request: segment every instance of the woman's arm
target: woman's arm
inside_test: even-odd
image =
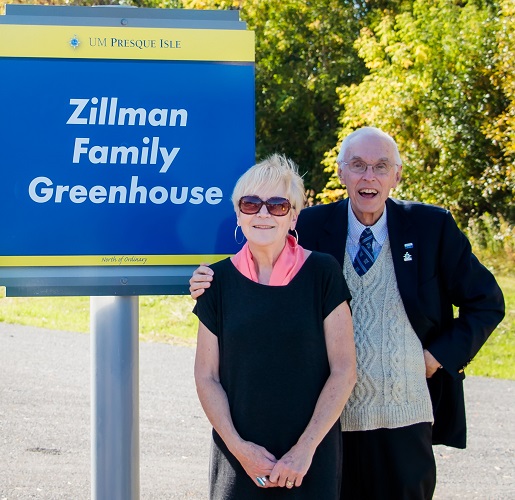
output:
[[[348,305],[346,301],[332,311],[324,320],[324,331],[330,369],[330,374],[320,394],[311,419],[298,441],[276,464],[270,476],[270,481],[281,486],[291,487],[300,485],[311,464],[313,456],[317,447],[340,416],[356,382],[356,358],[351,313]]]
[[[276,462],[276,458],[263,447],[251,442],[243,440],[234,427],[226,393],[220,382],[219,375],[219,351],[217,337],[200,321],[199,323],[194,372],[197,391],[199,399],[208,419],[233,455],[235,456],[256,485],[261,486],[255,478],[269,476]],[[268,480],[265,487],[272,487]]]

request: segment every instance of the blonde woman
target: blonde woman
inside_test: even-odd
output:
[[[305,204],[304,186],[294,163],[283,156],[274,155],[249,169],[237,182],[232,198],[236,214],[238,234],[240,229],[247,241],[239,253],[212,266],[217,278],[198,300],[194,311],[200,319],[195,366],[195,377],[199,399],[213,427],[210,479],[210,498],[218,500],[285,499],[339,499],[341,475],[341,433],[339,417],[356,381],[356,363],[352,324],[348,303],[350,295],[339,265],[333,257],[303,249],[289,233],[295,229],[298,214]]]

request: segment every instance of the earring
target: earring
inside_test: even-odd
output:
[[[294,233],[293,236],[295,238],[297,245],[299,241],[299,238],[297,230],[294,228],[295,229],[291,229],[290,232]]]
[[[238,224],[237,224],[234,231],[234,236],[235,242],[239,245],[241,245],[244,241],[245,237],[244,236],[242,231],[242,237],[241,241],[238,241],[237,236],[237,229],[242,227]]]

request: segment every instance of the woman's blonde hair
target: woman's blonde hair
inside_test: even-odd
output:
[[[298,167],[292,160],[282,155],[277,154],[273,154],[249,169],[238,180],[232,194],[232,200],[236,213],[238,213],[238,204],[241,197],[249,195],[255,195],[260,191],[265,191],[280,185],[285,185],[286,196],[297,213],[305,206],[306,201],[306,197],[303,180],[298,173]]]

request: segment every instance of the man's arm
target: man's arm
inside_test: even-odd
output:
[[[195,270],[192,276],[189,281],[190,286],[189,290],[192,298],[196,300],[199,296],[203,294],[205,289],[210,288],[214,273],[208,264],[203,263]]]
[[[430,354],[455,378],[459,378],[465,367],[477,353],[504,316],[504,300],[502,292],[490,271],[483,266],[473,254],[468,240],[458,228],[452,216],[448,214],[443,228],[441,240],[442,249],[440,256],[440,280],[443,288],[442,292],[451,303],[458,308],[458,315],[449,324],[444,325],[442,333],[426,347]]]

